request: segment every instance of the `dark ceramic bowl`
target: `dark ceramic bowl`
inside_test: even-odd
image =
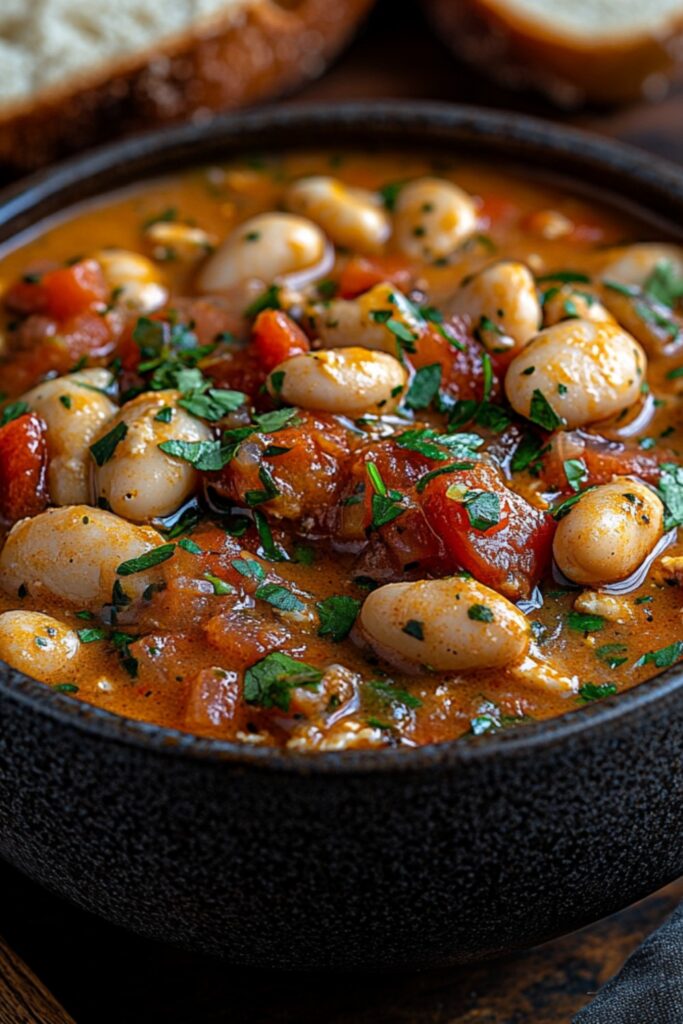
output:
[[[544,940],[609,914],[683,873],[683,671],[673,670],[619,697],[522,730],[409,751],[363,751],[304,756],[207,740],[123,719],[67,698],[0,665],[0,853],[29,876],[91,911],[149,936],[224,955],[235,963],[287,967],[413,966],[473,960]],[[76,159],[13,188],[0,205],[0,241],[75,202],[148,175],[257,149],[294,146],[412,147],[526,163],[533,173],[560,173],[575,187],[596,187],[671,223],[683,223],[683,171],[618,145],[533,120],[457,107],[384,105],[269,110],[137,138]]]

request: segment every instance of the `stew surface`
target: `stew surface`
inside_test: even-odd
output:
[[[681,608],[683,493],[680,387],[683,380],[683,250],[624,213],[514,171],[441,158],[314,153],[255,157],[158,181],[79,212],[5,254],[0,267],[3,312],[0,350],[0,658],[62,692],[122,714],[208,736],[306,751],[422,744],[516,727],[563,713],[637,684],[683,657]]]

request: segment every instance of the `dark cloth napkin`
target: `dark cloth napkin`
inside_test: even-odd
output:
[[[572,1024],[683,1024],[683,905],[681,905],[662,926],[639,947],[626,962],[621,971],[601,989],[594,1000],[573,1018]]]

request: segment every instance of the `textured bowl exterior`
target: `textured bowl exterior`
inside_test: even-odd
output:
[[[367,751],[307,756],[200,739],[113,716],[53,691],[0,665],[0,854],[36,880],[106,918],[146,935],[224,956],[237,963],[288,968],[417,966],[470,961],[541,941],[612,912],[683,873],[683,672],[675,668],[631,691],[558,719],[491,736],[413,750]],[[267,112],[140,139],[82,158],[7,193],[0,209],[0,238],[7,238],[73,201],[149,174],[240,151],[314,139],[315,145],[361,142],[515,157],[601,187],[614,187],[652,212],[682,218],[683,173],[633,151],[535,122],[458,108],[383,106]]]

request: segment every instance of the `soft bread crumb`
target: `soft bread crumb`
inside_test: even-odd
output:
[[[154,47],[189,29],[201,29],[204,23],[219,15],[236,16],[251,0],[98,0],[0,0],[0,104],[28,98],[46,87],[65,84],[108,62],[117,62]]]
[[[560,4],[555,0],[493,0],[491,6],[528,19],[533,19],[547,27],[553,34],[573,36],[584,41],[597,42],[614,37],[634,36],[642,33],[656,36],[665,33],[674,19],[683,15],[683,2],[679,0],[594,0],[573,0],[568,4]]]

